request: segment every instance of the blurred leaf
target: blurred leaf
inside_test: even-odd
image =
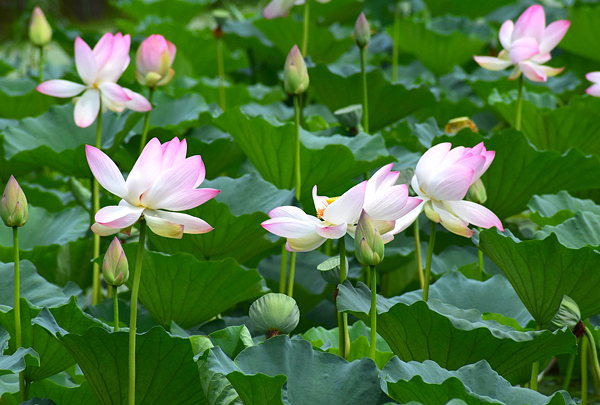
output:
[[[0,118],[8,118],[21,119],[27,117],[37,116],[47,111],[52,106],[58,103],[63,104],[68,100],[57,99],[40,93],[34,90],[39,83],[31,78],[26,77],[22,78],[2,77],[0,80],[0,103],[2,106],[0,113]]]
[[[592,200],[585,199],[585,200],[573,197],[564,190],[553,195],[551,194],[539,196],[537,195],[532,198],[527,207],[533,212],[530,217],[534,222],[540,226],[551,225],[555,226],[574,216],[578,212],[589,212],[600,216],[600,206],[596,205]]]
[[[589,2],[582,2],[570,7],[568,19],[572,22],[564,38],[558,46],[561,48],[600,63],[600,56],[589,50],[596,49],[600,46],[600,5]]]

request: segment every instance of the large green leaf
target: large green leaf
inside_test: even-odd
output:
[[[49,379],[45,379],[32,384],[30,390],[31,396],[39,398],[45,398],[52,401],[58,405],[95,405],[99,404],[89,384],[85,381],[79,386],[67,386],[59,384]],[[5,405],[16,405],[21,404],[18,393],[13,395],[10,399],[2,397],[2,401],[7,401]],[[41,405],[45,403],[33,400],[32,405]]]
[[[556,393],[550,398],[527,388],[514,387],[494,371],[487,362],[483,360],[471,365],[467,365],[455,371],[448,371],[432,361],[416,362],[404,362],[398,358],[393,358],[382,371],[382,378],[385,382],[384,389],[392,398],[402,403],[410,401],[417,401],[430,405],[444,405],[451,399],[463,399],[468,405],[491,404],[501,404],[505,405],[520,404],[540,405],[544,404],[561,405],[575,403],[564,390]]]
[[[240,165],[246,160],[246,156],[239,146],[234,140],[232,136],[224,132],[213,126],[206,125],[201,127],[192,129],[186,136],[188,147],[188,155],[201,155],[206,169],[206,179],[212,180],[219,176],[238,177]]]
[[[465,15],[471,17],[482,17],[500,7],[511,4],[516,2],[516,0],[499,0],[492,2],[482,2],[478,0],[464,0],[459,3],[452,0],[424,0],[428,10],[434,15],[442,15],[447,13],[454,15]]]
[[[60,100],[40,93],[34,90],[39,83],[31,78],[25,77],[22,78],[4,77],[0,79],[0,103],[3,107],[0,112],[0,118],[8,118],[21,119],[30,116],[36,116],[43,113],[48,110],[51,106],[56,104]]]
[[[557,226],[547,225],[534,234],[535,239],[545,239],[550,233],[555,233],[560,243],[570,248],[578,249],[587,246],[596,247],[600,245],[600,215],[589,212],[577,212],[573,218],[568,219]]]
[[[0,354],[0,375],[13,374],[17,374],[26,369],[27,366],[31,366],[35,367],[39,366],[40,362],[39,356],[37,354],[33,349],[29,348],[19,347],[16,352],[10,355],[4,355]]]
[[[571,7],[569,11],[569,19],[571,23],[569,30],[560,44],[560,48],[567,50],[576,54],[600,63],[600,56],[594,52],[590,52],[591,49],[596,49],[600,44],[600,5],[583,2]]]
[[[377,367],[371,359],[356,360],[350,363],[338,356],[328,353],[314,351],[310,343],[304,340],[292,340],[284,335],[269,339],[259,346],[250,347],[242,351],[233,361],[219,348],[212,348],[208,357],[209,370],[226,376],[245,403],[256,405],[266,404],[315,403],[340,404],[377,404],[385,397],[381,391]],[[260,391],[269,394],[259,398]]]
[[[141,20],[145,17],[150,15],[163,17],[168,16],[172,18],[176,21],[188,22],[193,18],[201,11],[203,6],[209,5],[213,1],[209,0],[174,0],[166,2],[147,0],[110,0],[111,4],[126,13],[131,17]]]
[[[185,405],[202,404],[206,402],[199,383],[197,367],[193,360],[192,347],[188,339],[172,336],[160,327],[155,327],[146,333],[137,335],[136,354],[136,402],[140,404],[165,404],[169,403]],[[128,332],[111,333],[101,328],[92,328],[81,334],[74,333],[66,334],[59,338],[76,360],[100,403],[104,405],[114,405],[127,403],[128,389]]]
[[[302,182],[302,196],[306,199],[310,198],[312,186],[317,185],[324,190],[340,193],[346,190],[353,178],[365,172],[379,167],[393,160],[385,149],[383,139],[379,136],[370,136],[363,133],[351,138],[338,135],[327,137],[319,137],[301,129],[300,135],[301,147],[300,154]],[[247,155],[264,179],[281,189],[290,189],[294,187],[294,125],[290,123],[283,124],[272,120],[270,121],[261,117],[249,118],[238,109],[223,114],[215,120],[215,124],[231,134]]]
[[[551,225],[557,225],[572,217],[578,212],[588,212],[593,214],[600,215],[600,206],[596,205],[592,200],[574,198],[563,190],[556,194],[552,194],[539,196],[533,196],[527,207],[533,212],[530,217],[534,222],[540,226]]]
[[[377,331],[387,342],[395,354],[405,361],[415,360],[419,361],[432,360],[451,371],[484,359],[500,374],[509,377],[523,367],[537,361],[544,360],[560,353],[569,353],[575,350],[575,339],[571,331],[559,331],[555,333],[548,331],[522,332],[493,321],[483,320],[478,310],[463,310],[435,299],[426,302],[418,301],[410,305],[402,303],[399,298],[387,299],[378,295],[377,300]],[[366,322],[370,320],[370,290],[360,281],[355,289],[347,280],[340,286],[337,301],[339,310],[349,312]]]
[[[159,127],[167,129],[185,129],[195,126],[199,117],[200,113],[208,111],[208,106],[204,99],[198,93],[188,93],[179,98],[174,98],[162,92],[157,92],[156,96],[152,99],[153,107],[149,121],[149,128]],[[143,123],[141,119],[133,130],[138,133],[142,133],[143,127]]]
[[[186,330],[202,323],[243,301],[258,297],[263,293],[262,279],[256,270],[249,270],[242,267],[230,258],[220,261],[200,261],[191,255],[183,253],[168,255],[145,250],[144,254],[143,267],[139,295],[139,300],[150,313],[158,324],[166,326],[172,321]],[[123,245],[128,258],[130,269],[135,269],[137,243]],[[130,275],[128,286],[131,287],[134,276],[134,270]]]
[[[149,236],[151,247],[166,253],[187,252],[202,260],[217,260],[231,257],[243,264],[253,257],[259,256],[274,246],[273,242],[268,238],[267,233],[259,224],[268,219],[267,213],[276,206],[287,205],[291,202],[292,192],[278,189],[255,174],[250,174],[237,179],[221,177],[211,181],[205,181],[202,186],[221,190],[220,194],[212,200],[188,212],[207,221],[215,230],[202,235],[186,235],[180,240],[168,239],[153,234]]]
[[[566,294],[578,303],[583,319],[600,313],[600,302],[593,297],[600,282],[600,274],[597,270],[600,265],[600,253],[589,247],[578,249],[571,249],[560,243],[556,235],[552,234],[541,240],[529,240],[521,241],[509,234],[501,234],[494,230],[483,230],[480,235],[480,247],[503,271],[524,304],[537,323],[543,327],[547,326],[558,309],[562,296]]]
[[[367,70],[369,117],[369,129],[373,133],[421,109],[434,105],[436,100],[433,94],[424,86],[408,88],[401,84],[393,84],[385,79],[380,69]],[[340,67],[319,65],[309,70],[312,90],[318,99],[332,111],[354,104],[362,104],[362,78],[359,70],[353,67]]]

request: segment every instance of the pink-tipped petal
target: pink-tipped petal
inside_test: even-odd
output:
[[[186,159],[184,163],[179,166],[170,169],[160,174],[157,179],[153,179],[154,183],[150,189],[143,194],[141,201],[141,205],[151,208],[159,208],[163,207],[163,201],[173,195],[181,191],[192,189],[199,174],[200,168],[203,166],[201,157],[197,154]],[[163,156],[161,150],[161,158]]]
[[[402,216],[402,210],[406,204],[408,196],[408,185],[403,184],[388,188],[388,189],[378,194],[378,198],[376,200],[372,200],[364,204],[363,208],[373,220],[379,220],[394,221]]]
[[[85,148],[86,157],[91,170],[94,176],[105,189],[111,193],[119,197],[124,198],[127,194],[127,189],[122,174],[114,162],[102,151],[90,145],[86,145]]]
[[[206,188],[204,189],[197,189],[183,190],[172,194],[161,200],[160,204],[155,207],[158,209],[164,209],[172,211],[183,211],[197,207],[216,196],[221,190]]]
[[[110,99],[113,103],[125,103],[131,100],[131,99],[125,91],[121,86],[115,83],[108,82],[104,82],[98,86],[98,87],[102,93],[103,97]]]
[[[393,230],[390,232],[394,235],[404,230],[413,223],[422,211],[425,203],[425,200],[420,200],[422,201],[418,204],[410,211],[395,221],[395,225]]]
[[[119,229],[113,228],[102,225],[98,223],[94,223],[91,227],[91,230],[96,234],[100,236],[107,236],[112,235],[119,232],[121,230]]]
[[[141,216],[144,209],[143,207],[134,207],[130,205],[120,205],[118,206],[107,206],[102,208],[96,213],[95,218],[96,222],[105,226],[118,229],[126,228],[134,224]]]
[[[156,138],[152,138],[146,145],[128,176],[126,183],[128,191],[128,201],[134,205],[139,205],[142,194],[147,191],[154,185],[155,181],[161,174],[162,162],[162,150],[160,141]]]
[[[398,172],[392,172],[393,162],[381,168],[369,178],[367,185],[366,195],[374,194],[378,189],[386,187],[390,187],[394,185],[400,173]]]
[[[77,71],[83,82],[89,86],[93,85],[97,76],[97,66],[95,57],[90,47],[78,36],[75,41],[75,59]]]
[[[179,224],[183,226],[183,233],[188,234],[203,234],[212,231],[214,228],[205,221],[199,218],[187,214],[157,210],[153,211],[160,218]]]
[[[350,223],[355,222],[358,218],[362,209],[364,202],[367,181],[365,181],[353,187],[324,209],[323,218],[324,219],[332,224]]]
[[[526,37],[524,38],[520,38],[512,42],[511,46],[509,50],[509,57],[513,64],[526,60],[532,57],[540,52],[539,48],[538,43],[534,38],[530,37]]]
[[[437,201],[432,201],[432,206],[434,211],[438,214],[440,219],[440,223],[448,230],[453,233],[470,238],[473,235],[474,231],[468,228],[468,223],[462,220],[456,216],[446,210],[444,203]]]
[[[123,89],[129,98],[129,100],[125,102],[125,106],[130,109],[134,111],[142,112],[146,112],[152,110],[152,106],[150,102],[143,96],[128,89],[124,88]]]
[[[299,238],[316,232],[316,225],[313,221],[306,219],[300,220],[296,218],[282,217],[277,217],[264,221],[261,225],[269,232],[281,237],[292,238]]]
[[[570,21],[566,20],[558,20],[548,25],[545,30],[543,38],[540,44],[540,53],[548,53],[553,50],[564,37],[566,33],[570,26]]]
[[[172,141],[167,142],[162,145],[163,153],[163,162],[162,169],[167,170],[171,168],[179,165],[185,161],[187,148],[186,145],[186,140],[181,141],[176,137],[171,140]]]
[[[474,172],[474,170],[470,167],[457,164],[450,167],[434,176],[430,181],[426,189],[422,185],[421,188],[430,198],[437,200],[459,200],[463,199],[467,192],[471,182]]]
[[[83,128],[90,126],[95,120],[98,114],[100,107],[100,92],[96,89],[87,89],[76,103],[74,111],[74,116],[75,124],[80,127]]]
[[[452,147],[450,143],[441,143],[434,146],[425,152],[418,162],[415,171],[415,176],[419,185],[426,187],[430,175],[438,170],[440,164],[444,159]],[[416,188],[414,192],[417,192]]]
[[[85,90],[86,86],[76,83],[64,80],[57,79],[55,80],[50,80],[42,83],[37,86],[36,90],[40,93],[56,97],[66,98],[75,96],[79,94]]]
[[[112,33],[105,33],[102,37],[94,47],[93,49],[93,53],[95,57],[98,69],[100,69],[104,66],[111,54],[113,49],[113,39],[114,37]]]
[[[183,235],[184,231],[184,226],[180,224],[152,215],[152,213],[148,213],[147,216],[145,213],[145,219],[150,230],[156,234],[160,236],[170,238],[181,239]]]
[[[519,68],[528,79],[534,82],[545,82],[547,79],[547,75],[545,70],[541,66],[534,63],[527,61],[519,63]]]
[[[416,208],[423,202],[423,199],[419,198],[412,197],[408,197],[407,201],[403,208],[399,210],[399,219],[407,215]]]
[[[460,218],[464,221],[480,227],[488,229],[494,226],[503,232],[503,227],[499,218],[491,211],[482,205],[468,201],[446,201],[445,204]]]
[[[286,247],[288,251],[305,252],[311,251],[316,249],[324,243],[328,239],[321,236],[315,232],[315,233],[299,238],[288,238],[287,242]]]
[[[322,237],[330,239],[338,239],[342,237],[346,234],[347,228],[347,223],[342,223],[334,226],[330,226],[316,225],[316,232]]]
[[[512,37],[513,42],[519,38],[532,37],[536,39],[538,43],[541,43],[544,35],[545,27],[545,15],[543,7],[540,5],[533,5],[523,12],[516,22]]]
[[[98,69],[97,78],[98,82],[117,82],[120,77],[128,65],[130,61],[129,53],[130,39],[129,35],[123,36],[118,32],[113,38],[113,47],[109,57],[101,68]]]
[[[504,49],[508,50],[510,48],[512,40],[512,36],[514,29],[514,23],[510,20],[506,20],[502,25],[499,32],[499,38],[500,42]]]
[[[585,75],[586,79],[594,83],[600,83],[600,72],[590,72]]]
[[[591,96],[600,97],[600,82],[589,87],[584,91]]]

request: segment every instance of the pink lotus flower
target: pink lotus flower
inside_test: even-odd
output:
[[[161,35],[151,35],[142,42],[137,51],[136,56],[136,78],[139,83],[145,86],[152,87],[165,85],[173,78],[175,71],[171,68],[176,52],[176,48],[174,44],[168,41]]]
[[[80,127],[87,127],[95,121],[102,102],[102,107],[117,112],[121,112],[126,108],[142,112],[151,110],[151,105],[145,97],[130,90],[115,84],[130,62],[129,51],[131,38],[127,35],[106,33],[92,50],[81,38],[77,37],[75,41],[75,59],[77,70],[84,84],[79,84],[64,80],[51,80],[41,83],[36,90],[42,93],[56,97],[74,97],[83,92],[82,96],[76,100],[74,115],[76,125]]]
[[[591,72],[586,74],[586,79],[594,83],[593,85],[589,87],[585,90],[587,94],[597,97],[600,97],[600,72]]]
[[[295,5],[301,5],[305,3],[305,0],[272,0],[265,8],[263,11],[263,16],[268,19],[273,19],[279,17],[287,17],[291,8]],[[332,0],[316,0],[320,3],[327,3]]]
[[[502,223],[496,215],[484,206],[468,201],[463,201],[471,185],[487,170],[494,158],[495,152],[486,150],[482,142],[472,148],[458,147],[451,149],[451,143],[441,143],[431,148],[422,156],[417,165],[411,184],[418,197],[424,200],[414,210],[396,222],[394,234],[406,229],[417,217],[423,210],[430,220],[439,223],[453,233],[467,237],[471,237],[475,232],[468,228],[469,223],[486,229],[495,226],[502,231]]]
[[[186,158],[187,144],[185,139],[180,142],[178,138],[162,144],[154,137],[145,147],[130,173],[126,181],[113,161],[99,149],[86,144],[86,154],[89,166],[96,179],[104,188],[122,199],[118,206],[107,206],[97,212],[95,217],[96,223],[91,227],[95,233],[102,236],[113,234],[130,227],[143,216],[152,231],[161,236],[173,238],[181,238],[183,233],[198,234],[209,232],[214,228],[201,219],[186,214],[170,211],[179,211],[195,208],[217,195],[220,190],[210,189],[197,189],[205,177],[205,169],[201,157],[197,155]]]
[[[562,72],[564,68],[553,68],[542,64],[552,59],[550,53],[562,39],[570,26],[570,22],[566,20],[556,21],[545,27],[545,15],[543,7],[539,5],[533,5],[526,10],[514,24],[511,20],[505,21],[499,30],[499,39],[504,49],[496,57],[482,56],[474,56],[475,61],[484,68],[490,70],[502,70],[514,64],[515,68],[508,80],[513,80],[519,77],[522,73],[530,80],[536,82],[545,82],[548,77],[554,76]]]

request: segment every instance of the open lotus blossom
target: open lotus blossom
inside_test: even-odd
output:
[[[570,25],[570,21],[564,20],[555,21],[546,27],[545,22],[545,15],[543,7],[539,5],[533,5],[522,14],[514,24],[511,20],[505,21],[499,30],[499,40],[504,49],[496,57],[482,56],[474,56],[475,61],[484,68],[490,70],[502,70],[512,65],[516,67],[508,79],[513,80],[517,78],[523,73],[530,80],[536,82],[545,82],[548,77],[554,76],[562,72],[564,68],[554,68],[542,65],[551,59],[550,53],[564,37]]]
[[[393,233],[397,233],[405,229],[416,219],[420,212],[424,211],[430,220],[439,223],[453,233],[467,237],[471,237],[475,231],[468,228],[469,223],[486,229],[494,226],[503,231],[502,223],[495,214],[483,206],[473,202],[463,200],[467,193],[470,186],[487,170],[494,158],[495,152],[486,150],[482,142],[472,148],[458,147],[451,149],[451,143],[441,143],[431,148],[422,156],[417,165],[410,185],[422,201],[414,210],[397,221]]]
[[[265,8],[263,11],[263,16],[268,19],[273,19],[279,17],[287,17],[291,8],[295,5],[301,5],[305,3],[305,0],[272,0]],[[316,0],[320,3],[327,3],[332,0]]]
[[[594,84],[585,90],[587,94],[597,97],[600,97],[600,72],[591,72],[586,74],[586,79],[592,82]]]
[[[80,127],[87,127],[94,122],[102,104],[102,108],[121,113],[126,108],[137,111],[144,112],[152,109],[151,105],[145,97],[128,89],[121,87],[116,83],[130,62],[129,52],[130,44],[130,35],[115,34],[107,33],[102,37],[93,50],[78,36],[75,41],[75,62],[78,73],[84,84],[80,84],[64,80],[51,80],[41,83],[36,90],[42,93],[56,97],[74,97],[83,92],[83,95],[76,100],[74,114],[75,124]]]
[[[105,206],[97,212],[92,230],[102,236],[113,234],[130,227],[143,216],[152,231],[161,236],[180,239],[184,233],[197,234],[210,232],[213,228],[203,220],[187,214],[175,212],[195,208],[217,195],[219,190],[197,188],[205,179],[205,169],[201,156],[196,155],[186,158],[187,144],[185,139],[180,142],[178,138],[162,144],[154,137],[145,147],[125,181],[116,164],[105,154],[97,148],[86,145],[86,156],[93,175],[104,188],[122,199],[118,206]]]

